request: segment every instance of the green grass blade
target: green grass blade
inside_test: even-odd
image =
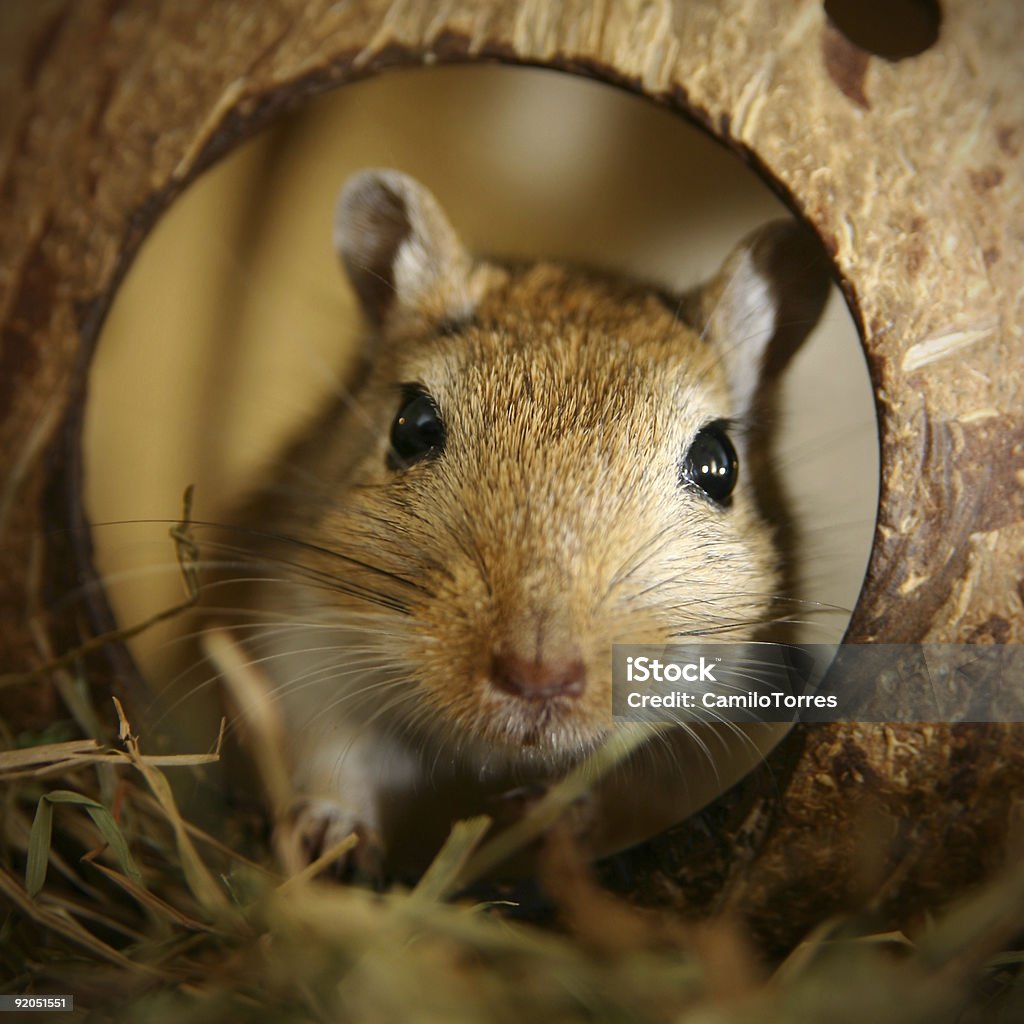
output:
[[[30,836],[28,861],[26,869],[26,887],[33,897],[41,889],[45,880],[52,830],[53,806],[59,804],[77,805],[84,808],[118,861],[124,873],[137,882],[141,882],[141,874],[133,859],[127,842],[109,810],[104,805],[93,799],[69,790],[56,790],[40,798]]]
[[[45,881],[51,844],[53,809],[46,796],[42,796],[38,802],[29,838],[26,868],[26,888],[30,896],[34,898],[41,890]]]

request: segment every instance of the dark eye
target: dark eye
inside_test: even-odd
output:
[[[722,424],[714,423],[699,432],[684,457],[681,472],[681,480],[698,488],[718,504],[725,503],[734,489],[738,476],[738,461],[735,449],[729,439]]]
[[[388,454],[388,462],[392,469],[403,468],[427,457],[440,454],[445,442],[445,429],[438,410],[430,396],[420,391],[408,391],[405,396],[401,407],[392,425],[390,436],[391,448]]]

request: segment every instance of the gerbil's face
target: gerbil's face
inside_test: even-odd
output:
[[[295,479],[307,481],[304,505],[272,524],[304,545],[303,561],[319,583],[304,599],[320,621],[335,623],[353,639],[338,661],[354,660],[398,715],[460,745],[526,760],[570,760],[611,730],[611,644],[749,638],[771,615],[778,560],[770,531],[755,510],[744,459],[743,431],[780,306],[748,243],[707,289],[684,300],[694,328],[654,291],[545,264],[509,271],[468,259],[429,193],[395,172],[369,172],[353,181],[343,197],[336,233],[350,275],[375,330],[367,375],[331,421]],[[754,344],[753,371],[733,358],[740,343]]]
[[[719,355],[653,296],[575,277],[541,264],[491,289],[465,324],[449,325],[445,335],[409,331],[387,347],[360,404],[365,416],[346,500],[325,511],[316,532],[332,549],[357,550],[361,559],[414,584],[389,587],[402,605],[387,647],[438,719],[488,743],[533,748],[546,755],[581,752],[611,728],[611,645],[615,642],[660,642],[723,634],[765,619],[775,584],[775,558],[767,529],[756,516],[742,476],[736,481],[728,422],[734,413]],[[372,572],[365,585],[382,586]],[[352,417],[338,431],[352,431]]]

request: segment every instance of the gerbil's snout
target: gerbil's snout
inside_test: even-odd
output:
[[[513,654],[496,654],[492,659],[489,679],[492,685],[510,695],[531,701],[539,701],[559,697],[576,698],[583,694],[586,681],[586,671],[583,661],[578,657],[568,660],[528,660]]]

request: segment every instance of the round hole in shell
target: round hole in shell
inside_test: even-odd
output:
[[[115,298],[91,370],[85,435],[86,497],[100,571],[117,619],[123,626],[140,621],[182,600],[181,576],[167,531],[180,512],[182,491],[195,484],[195,519],[221,521],[264,476],[282,445],[333,395],[362,330],[357,304],[331,249],[331,222],[337,190],[350,173],[367,166],[396,166],[433,190],[469,248],[476,252],[582,263],[684,289],[710,276],[745,232],[788,211],[757,175],[702,131],[665,109],[594,81],[532,68],[458,67],[395,71],[321,97],[228,154],[171,205],[147,239]],[[871,388],[855,324],[835,287],[820,324],[785,375],[774,460],[793,512],[797,638],[805,642],[838,642],[860,591],[877,509],[878,445]],[[161,731],[171,706],[185,711],[185,742],[208,747],[216,735],[218,712],[207,669],[195,670],[194,623],[183,616],[151,628],[131,642],[131,650],[159,701],[151,729]],[[781,736],[777,729],[708,758],[695,750],[693,764],[676,766],[689,814],[745,773]],[[670,823],[660,811],[643,825],[610,830],[609,849]]]

